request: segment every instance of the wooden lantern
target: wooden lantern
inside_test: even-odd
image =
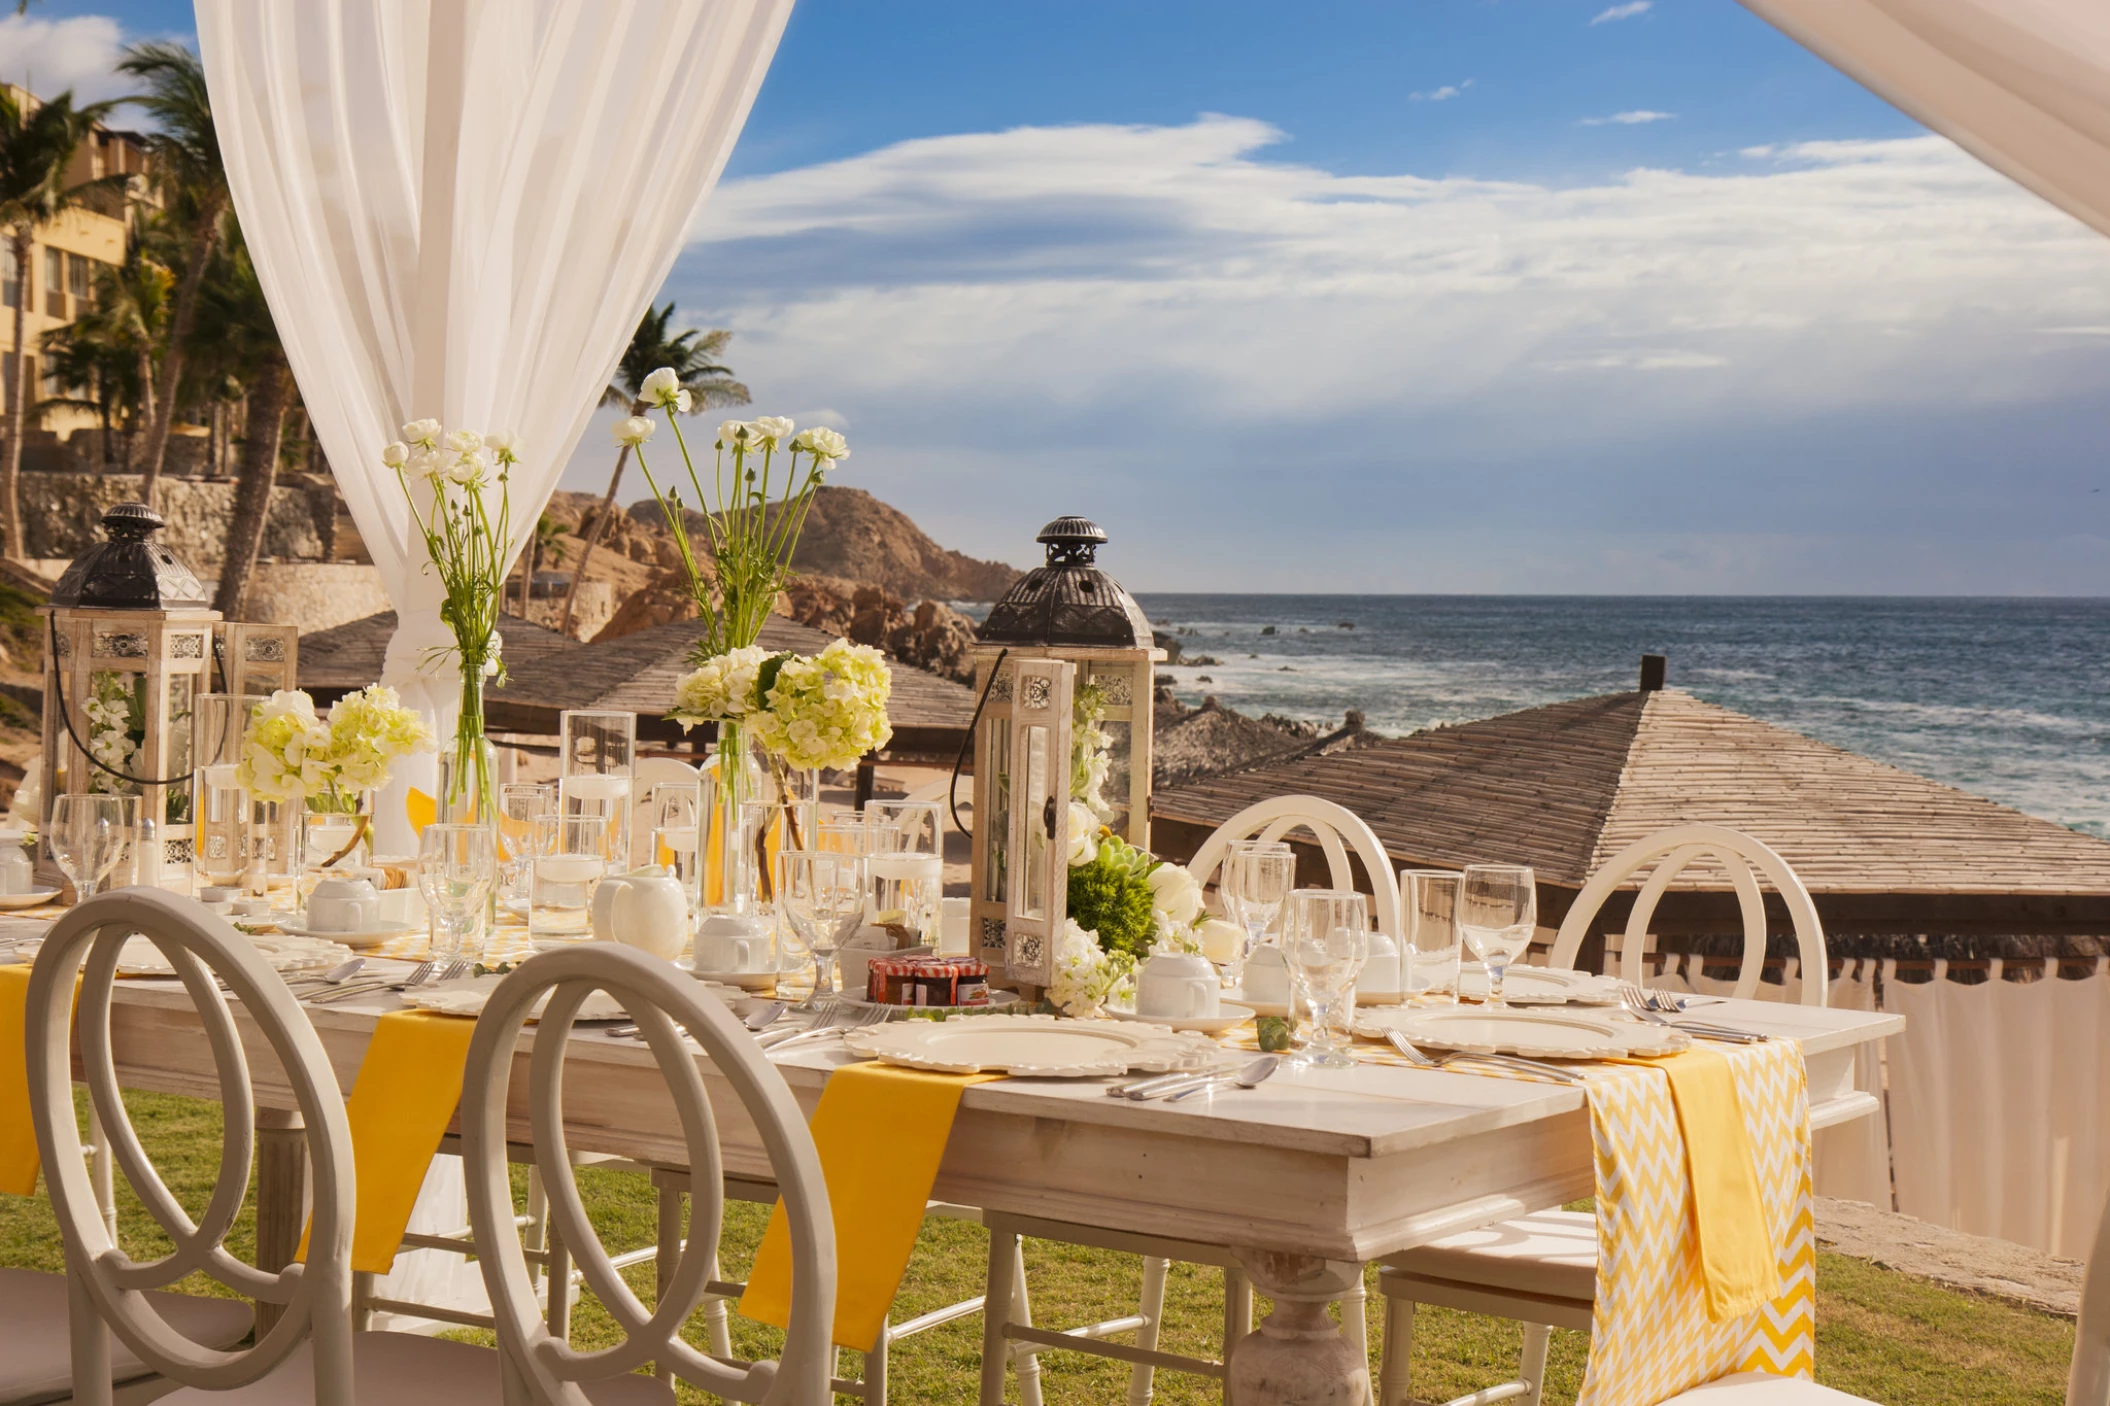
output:
[[[1068,832],[1072,786],[1073,707],[1080,696],[1089,700],[1108,739],[1106,774],[1098,789],[1111,829],[1139,847],[1148,848],[1154,666],[1162,658],[1142,609],[1122,586],[1095,565],[1096,549],[1108,540],[1102,529],[1084,518],[1064,517],[1048,524],[1036,539],[1047,546],[1047,563],[1024,576],[995,607],[978,632],[976,689],[983,702],[975,740],[972,928],[980,957],[1017,984],[1047,985],[1066,916]]]

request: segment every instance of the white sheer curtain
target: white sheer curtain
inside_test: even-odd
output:
[[[443,731],[451,726],[459,687],[441,664],[420,672],[426,650],[451,642],[436,613],[441,596],[393,473],[378,464],[379,449],[412,417],[522,437],[526,449],[511,483],[515,553],[533,526],[645,307],[668,273],[693,214],[723,167],[782,33],[791,0],[196,0],[200,42],[235,207],[315,429],[400,619],[384,674]],[[399,852],[409,841],[398,798],[377,816],[381,848]]]
[[[2105,233],[2110,233],[2110,4],[2103,0],[1742,0],[1747,7],[1913,117],[2026,187]]]

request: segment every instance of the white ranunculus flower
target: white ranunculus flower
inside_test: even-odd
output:
[[[442,476],[444,464],[443,458],[437,451],[427,448],[420,448],[412,452],[406,464],[406,471],[415,476],[427,478],[436,481]]]
[[[652,437],[656,427],[654,422],[642,416],[631,416],[617,422],[611,430],[616,445],[634,447],[642,444]]]
[[[1068,867],[1080,867],[1092,863],[1097,856],[1099,820],[1087,806],[1073,801],[1068,807]]]
[[[404,439],[411,444],[430,449],[436,447],[442,431],[441,423],[435,419],[426,418],[413,421],[402,426],[400,431]]]
[[[484,439],[479,433],[467,430],[457,430],[446,434],[446,446],[457,453],[465,455],[473,453],[484,446]]]
[[[666,408],[675,404],[680,387],[678,373],[671,367],[661,367],[651,371],[641,384],[640,398],[655,406]]]
[[[693,398],[691,392],[685,388],[677,392],[675,403],[675,409],[680,413],[690,413],[693,405]]]
[[[749,423],[750,435],[773,445],[788,439],[793,433],[794,423],[787,417],[760,417]]]
[[[381,462],[387,467],[394,469],[402,469],[409,459],[409,448],[405,443],[398,441],[386,445],[381,453]]]
[[[500,463],[511,464],[518,461],[522,446],[520,436],[513,434],[496,434],[485,437],[484,445],[496,458]]]
[[[446,478],[459,485],[468,486],[481,482],[488,467],[484,451],[479,449],[457,454],[447,461],[444,470]]]
[[[849,451],[844,436],[835,430],[824,427],[812,427],[800,433],[793,443],[793,448],[804,451],[821,460],[837,461],[848,457]]]
[[[719,440],[722,446],[727,448],[744,447],[751,443],[753,436],[749,422],[733,419],[721,422],[718,431]]]
[[[1160,865],[1147,876],[1153,892],[1153,907],[1164,914],[1174,924],[1185,925],[1193,922],[1202,914],[1204,905],[1202,888],[1190,871],[1181,865],[1166,863]]]

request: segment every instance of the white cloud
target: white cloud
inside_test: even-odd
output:
[[[133,91],[136,85],[114,73],[124,45],[119,22],[106,15],[84,15],[60,20],[10,14],[0,17],[0,80],[21,84],[42,98],[71,89],[80,102],[117,98]]]
[[[1468,78],[1455,85],[1444,85],[1432,90],[1411,92],[1408,97],[1413,101],[1442,102],[1458,97],[1473,85],[1474,79]]]
[[[1637,17],[1649,11],[1652,7],[1652,0],[1628,0],[1628,2],[1615,4],[1598,13],[1589,23],[1593,26]]]
[[[2019,589],[2037,554],[2015,548],[1999,582],[1968,574],[2002,561],[2001,537],[2041,539],[2048,499],[2010,485],[2093,466],[2109,357],[2099,338],[2043,332],[2110,325],[2110,245],[1934,137],[1779,145],[1742,169],[1644,170],[1573,185],[1398,174],[1344,176],[1267,157],[1284,134],[1249,118],[1205,117],[1185,126],[1028,128],[909,141],[842,161],[725,183],[666,290],[700,321],[737,330],[734,364],[763,409],[824,404],[859,426],[849,478],[917,514],[948,546],[1028,560],[1030,528],[1063,511],[1090,511],[1117,535],[1130,584],[1253,589],[1573,588],[1624,542],[1706,538],[1710,505],[1736,500],[1739,533],[1934,533],[1938,547],[1870,546],[1865,560],[1911,563],[1893,588]],[[1732,585],[1804,591],[1861,582],[1827,539],[1802,554],[1752,555]],[[1580,556],[1511,551],[1493,531],[1505,513],[1546,539],[1596,543]],[[1602,579],[1645,590],[1653,556],[1639,545]]]
[[[1616,125],[1641,125],[1676,119],[1677,114],[1643,109],[1624,111],[1605,117],[1580,119],[1580,125],[1589,126]]]

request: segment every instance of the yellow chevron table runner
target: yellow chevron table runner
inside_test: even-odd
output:
[[[1599,1261],[1588,1368],[1576,1406],[1650,1406],[1696,1385],[1743,1370],[1809,1378],[1814,1355],[1814,1245],[1806,1074],[1800,1048],[1790,1039],[1706,1052],[1713,1069],[1699,1076],[1720,1090],[1720,1064],[1726,1064],[1742,1120],[1770,1244],[1777,1259],[1778,1288],[1755,1309],[1721,1318],[1712,1311],[1685,1129],[1713,1139],[1723,1134],[1702,1118],[1681,1119],[1670,1072],[1654,1061],[1587,1069],[1594,1152]],[[1701,1179],[1720,1176],[1721,1159],[1701,1157]],[[1714,1305],[1736,1307],[1736,1301],[1716,1293]]]

